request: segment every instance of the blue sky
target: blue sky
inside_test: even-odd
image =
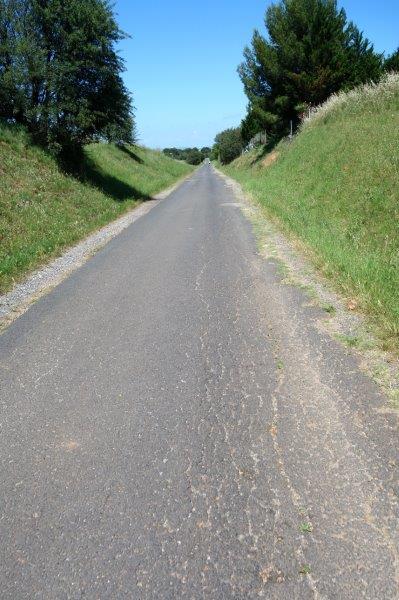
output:
[[[228,127],[238,125],[245,113],[246,101],[235,67],[241,62],[244,45],[249,44],[254,27],[264,31],[263,17],[269,2],[265,0],[149,0],[145,1],[117,0],[115,6],[118,21],[122,29],[133,37],[121,43],[121,53],[126,62],[125,82],[133,94],[140,142],[148,146],[160,148],[168,146],[182,147],[211,145],[216,133]],[[353,20],[373,43],[378,51],[390,54],[399,44],[399,0],[343,0],[339,3],[345,8],[349,19]]]

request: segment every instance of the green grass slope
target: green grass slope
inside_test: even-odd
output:
[[[29,138],[23,130],[0,125],[0,293],[8,290],[15,280],[60,253],[67,247],[119,216],[128,209],[170,185],[191,171],[191,166],[175,161],[159,152],[138,147],[129,147],[122,149],[106,144],[94,144],[86,148],[81,180],[77,179],[62,172],[52,157],[30,143]]]
[[[362,310],[368,314],[377,326],[386,347],[399,349],[399,74],[391,74],[379,84],[360,88],[349,93],[332,97],[303,127],[291,143],[283,142],[271,154],[266,155],[260,151],[245,154],[223,170],[238,180],[243,186],[283,228],[307,245],[316,264],[348,296],[356,297]]]

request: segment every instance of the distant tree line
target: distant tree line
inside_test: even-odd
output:
[[[116,23],[111,6],[107,0],[0,0],[0,119],[26,126],[36,142],[58,154],[66,156],[80,150],[86,143],[97,140],[104,140],[128,144],[134,140],[134,121],[131,97],[122,80],[124,65],[114,47],[125,36]]]
[[[368,81],[378,81],[385,70],[399,70],[399,49],[387,59],[375,51],[373,46],[353,22],[348,21],[344,9],[338,8],[336,0],[282,0],[268,7],[265,17],[266,36],[255,30],[250,47],[244,48],[244,59],[238,70],[248,101],[247,114],[238,130],[231,129],[218,134],[213,151],[217,153],[221,162],[228,162],[236,157],[254,136],[262,131],[266,131],[270,140],[278,140],[299,124],[301,114],[310,107],[321,104],[334,92],[350,89]],[[237,140],[240,132],[241,148]]]
[[[187,148],[183,149],[175,148],[164,148],[163,153],[177,160],[181,160],[193,165],[199,165],[203,162],[205,158],[209,158],[211,155],[211,147],[204,147],[200,149],[195,147],[193,148]]]

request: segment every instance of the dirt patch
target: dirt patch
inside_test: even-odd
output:
[[[70,451],[76,450],[79,446],[78,442],[77,442],[74,440],[69,440],[62,444],[62,446],[65,450]]]
[[[274,163],[278,159],[279,155],[279,152],[277,151],[271,151],[266,157],[266,158],[261,161],[261,163],[263,167],[267,167]]]

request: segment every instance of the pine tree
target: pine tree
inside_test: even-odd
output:
[[[368,39],[364,37],[363,33],[351,22],[346,29],[347,38],[346,45],[346,55],[347,65],[345,81],[343,87],[347,89],[357,86],[368,81],[377,81],[381,77],[383,64],[383,55],[375,53],[373,46]]]
[[[385,60],[383,66],[385,71],[394,71],[399,72],[399,46],[396,51]]]
[[[249,102],[248,113],[242,124],[242,136],[246,142],[258,131],[266,129],[277,137],[286,133],[290,121],[298,123],[298,115],[306,106],[319,104],[334,92],[378,77],[381,71],[381,56],[375,54],[372,45],[352,23],[347,23],[345,11],[338,8],[336,0],[283,0],[277,4],[271,5],[266,12],[265,23],[268,34],[267,39],[255,30],[251,46],[244,49],[244,61],[238,69]]]

